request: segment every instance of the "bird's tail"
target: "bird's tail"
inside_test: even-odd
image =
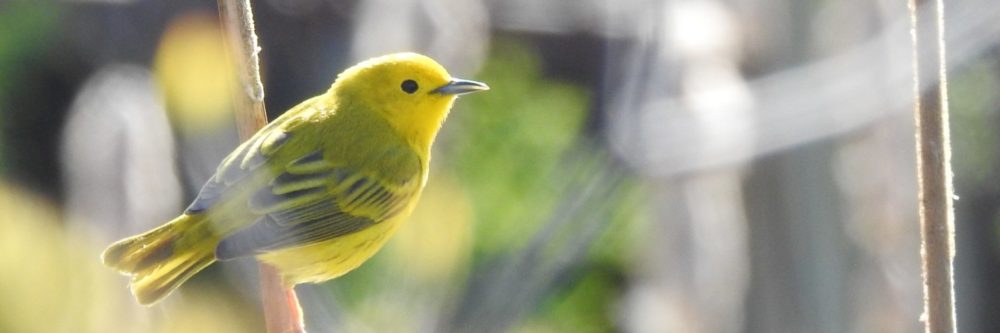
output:
[[[202,215],[183,215],[159,227],[142,234],[121,240],[108,247],[102,254],[104,264],[132,277],[130,287],[139,304],[150,305],[165,297],[195,274],[215,261],[214,251],[215,241]]]

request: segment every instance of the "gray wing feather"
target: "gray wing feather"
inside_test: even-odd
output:
[[[304,245],[353,233],[374,225],[377,222],[367,218],[354,216],[340,211],[332,201],[322,200],[296,209],[273,213],[263,217],[250,226],[235,233],[223,239],[216,248],[216,258],[220,260],[227,260],[250,255],[254,255],[277,249]],[[290,225],[283,220],[294,219],[300,222]]]
[[[397,193],[375,181],[364,177],[348,176],[355,173],[338,168],[324,172],[327,182],[322,186],[300,189],[279,194],[274,189],[282,187],[294,187],[282,181],[313,182],[311,177],[300,175],[279,175],[271,186],[255,193],[250,203],[251,210],[262,215],[255,223],[224,238],[216,248],[216,258],[223,260],[257,254],[278,249],[305,245],[347,235],[367,228],[395,215],[405,206],[408,195]],[[354,209],[364,207],[381,212],[375,216],[360,216]],[[329,194],[329,187],[339,187],[345,189],[336,196]]]
[[[275,131],[268,134],[242,144],[239,148],[224,159],[217,170],[215,175],[204,184],[196,198],[184,212],[189,215],[203,213],[216,203],[231,187],[259,168],[271,156],[288,141],[291,136],[287,133],[279,131]]]

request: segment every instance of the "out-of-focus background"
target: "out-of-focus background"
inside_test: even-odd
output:
[[[386,248],[362,268],[336,281],[299,287],[309,332],[920,332],[921,297],[912,116],[912,57],[906,0],[796,0],[474,0],[254,0],[269,117],[327,89],[338,72],[362,59],[394,51],[419,51],[440,60],[455,76],[488,82],[494,90],[459,99],[435,146],[431,180],[416,214]],[[111,241],[155,226],[178,214],[237,141],[231,106],[234,73],[223,48],[215,0],[0,0],[0,332],[261,332],[255,265],[249,259],[212,266],[154,308],[136,306],[126,287],[126,278],[99,265],[99,252]],[[1000,188],[1000,8],[993,0],[949,0],[946,17],[956,189],[958,323],[963,332],[1000,332]]]

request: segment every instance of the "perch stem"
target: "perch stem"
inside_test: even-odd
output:
[[[239,74],[239,90],[234,97],[235,119],[240,140],[245,141],[266,125],[267,119],[264,104],[264,92],[259,73],[259,48],[255,31],[253,16],[249,0],[218,0],[220,18],[224,28],[229,51]],[[259,263],[261,296],[267,333],[305,333],[301,310],[293,287],[284,285],[280,274],[275,268],[263,263]]]
[[[923,277],[925,332],[956,332],[954,296],[953,259],[955,253],[952,174],[950,160],[949,121],[947,91],[947,78],[945,66],[944,17],[944,0],[910,0],[911,22],[913,29],[913,44],[915,99],[915,111],[919,215],[921,231],[921,246]],[[919,90],[921,80],[935,83],[925,93]],[[920,71],[929,68],[935,69],[928,71]]]

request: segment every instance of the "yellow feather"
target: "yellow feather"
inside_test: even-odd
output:
[[[407,218],[415,207],[427,177],[431,146],[456,97],[461,94],[489,89],[485,84],[452,78],[435,60],[415,53],[399,53],[367,60],[343,71],[327,92],[304,102],[286,112],[226,157],[189,209],[175,220],[149,232],[117,242],[104,251],[105,264],[133,277],[132,290],[141,304],[151,304],[163,298],[198,271],[215,261],[251,255],[278,268],[287,284],[324,281],[346,274],[374,255]]]

